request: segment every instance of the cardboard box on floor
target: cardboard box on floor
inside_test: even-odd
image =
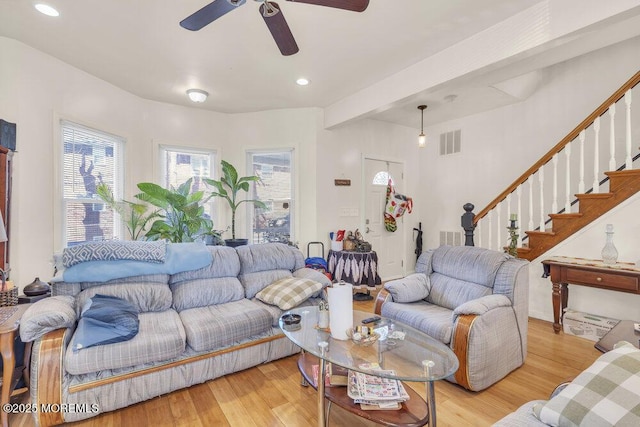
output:
[[[573,335],[593,341],[597,342],[619,322],[619,320],[597,315],[565,309],[563,320],[563,329],[564,333]]]

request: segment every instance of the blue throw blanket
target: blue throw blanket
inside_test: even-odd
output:
[[[63,282],[105,282],[110,280],[133,276],[153,274],[175,274],[181,272],[195,270],[208,266],[212,261],[212,256],[205,245],[201,243],[169,243],[166,247],[166,253],[165,262],[161,263],[146,262],[127,259],[119,260],[109,260],[89,261],[76,264],[64,270],[63,277]]]

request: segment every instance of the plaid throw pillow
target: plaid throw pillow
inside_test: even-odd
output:
[[[537,418],[550,426],[640,426],[640,351],[627,342],[622,342],[617,345],[615,349],[599,357],[593,364],[574,379],[564,390],[544,404],[538,404],[534,406],[533,411]]]
[[[319,282],[308,279],[292,277],[278,280],[267,286],[263,290],[256,294],[256,298],[268,304],[277,306],[282,310],[288,310],[296,306],[305,301],[315,293],[321,290],[323,285]]]

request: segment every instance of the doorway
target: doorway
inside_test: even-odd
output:
[[[405,275],[404,266],[405,251],[404,247],[405,234],[404,216],[398,219],[396,232],[390,232],[385,229],[384,222],[384,213],[386,201],[386,193],[388,181],[390,177],[398,193],[403,191],[403,164],[399,162],[369,158],[364,157],[364,189],[365,193],[364,218],[364,239],[372,244],[372,248],[378,255],[378,273],[383,281],[401,277]]]

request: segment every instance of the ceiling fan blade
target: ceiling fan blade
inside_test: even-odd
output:
[[[297,44],[285,19],[277,3],[270,1],[266,1],[260,6],[259,10],[281,53],[285,56],[293,55],[299,51]]]
[[[244,4],[247,0],[214,0],[214,1],[205,6],[180,22],[180,26],[191,31],[196,31],[201,29],[215,20],[238,7]]]
[[[358,12],[363,12],[368,6],[370,0],[287,0],[287,1],[303,3],[311,4],[341,9]]]

